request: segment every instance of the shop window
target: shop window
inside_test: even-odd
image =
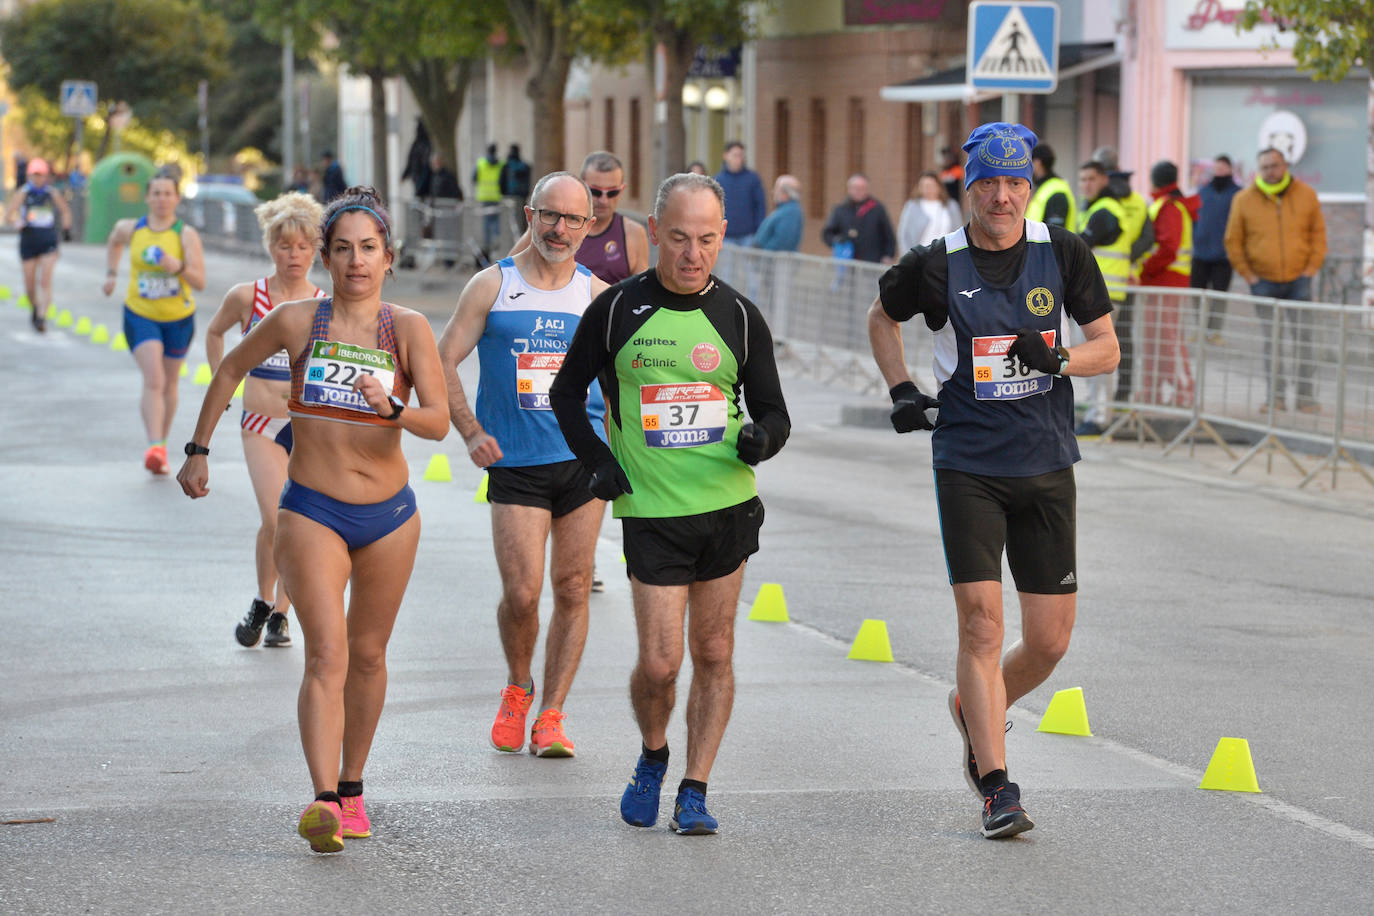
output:
[[[774,171],[776,175],[786,174],[790,172],[790,112],[788,99],[776,99],[774,109],[774,143],[775,165]]]
[[[807,195],[809,215],[815,218],[825,218],[825,183],[826,141],[827,137],[826,122],[826,106],[823,98],[812,98],[810,104],[809,135],[809,169]]]
[[[641,177],[643,173],[641,158],[641,112],[640,99],[636,97],[629,100],[629,154],[628,158],[629,176],[629,196],[642,199],[642,190]]]
[[[615,101],[613,97],[606,97],[604,104],[604,141],[601,148],[611,152],[615,152]]]
[[[864,158],[865,132],[863,99],[852,96],[848,101],[847,114],[848,127],[847,144],[847,169],[849,175],[865,173]]]

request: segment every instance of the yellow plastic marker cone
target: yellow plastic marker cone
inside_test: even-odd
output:
[[[1256,793],[1260,791],[1247,739],[1223,737],[1219,741],[1198,788],[1203,789]]]
[[[19,307],[24,308],[31,308],[31,302],[27,295],[28,294],[21,293],[17,300]]]
[[[86,336],[90,334],[92,330],[92,324],[88,316],[82,316],[76,322],[74,329],[74,333],[79,336]]]
[[[196,370],[193,379],[193,384],[198,385],[208,385],[212,378],[212,373],[207,363],[201,363]],[[181,374],[184,376],[189,373],[185,363],[183,363]]]
[[[128,351],[129,347],[124,333],[121,331],[116,333],[110,343],[111,350],[116,351]]]
[[[56,324],[59,328],[64,328],[72,326],[74,322],[73,317],[69,309],[62,309],[58,314]]]
[[[56,321],[59,317],[59,312],[55,304],[50,303],[45,313],[45,319]],[[25,296],[23,301],[28,305],[29,300]]]
[[[623,550],[620,556],[620,563],[627,563],[627,559]]]
[[[884,662],[894,662],[885,621],[866,618],[862,623],[850,649],[847,658],[851,659]]]
[[[489,502],[487,495],[488,491],[489,475],[484,472],[473,499],[474,503],[485,503]]]
[[[760,587],[749,614],[748,619],[752,621],[775,622],[789,622],[784,594],[781,585],[776,583],[764,583]]]
[[[244,391],[245,380],[241,380],[235,390],[233,397],[238,398],[242,398]]]
[[[451,467],[447,455],[442,453],[432,456],[422,478],[427,481],[444,482],[452,481]]]
[[[110,342],[110,336],[107,326],[103,324],[97,324],[92,330],[90,340],[93,344],[105,344]]]
[[[0,285],[0,299],[12,299],[12,290],[6,285]]]
[[[1054,694],[1036,731],[1077,736],[1091,736],[1082,688],[1076,687],[1058,691]]]

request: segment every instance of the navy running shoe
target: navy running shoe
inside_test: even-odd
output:
[[[266,630],[263,642],[264,647],[288,647],[292,644],[287,617],[282,613],[273,611],[266,621]]]
[[[670,828],[680,835],[705,835],[716,834],[718,827],[718,820],[710,815],[706,808],[704,794],[692,788],[684,788],[678,793],[675,804],[674,814],[670,822]]]
[[[255,647],[261,639],[263,627],[273,612],[273,607],[260,599],[255,598],[242,622],[236,625],[235,636],[240,645],[247,647]]]
[[[989,790],[984,793],[984,811],[981,832],[984,837],[993,839],[1010,837],[1033,828],[1034,824],[1029,818],[1021,805],[1018,785],[1008,781]]]
[[[650,827],[656,823],[659,809],[659,801],[662,783],[668,763],[646,758],[641,754],[636,765],[635,771],[622,796],[620,807],[621,815],[625,822],[633,826]]]

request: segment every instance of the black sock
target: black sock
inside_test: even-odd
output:
[[[363,795],[363,783],[361,779],[357,781],[340,781],[338,788],[338,794],[342,797],[355,797]]]
[[[701,781],[684,778],[679,784],[678,793],[680,794],[684,789],[693,788],[705,796],[707,789],[707,783]]]
[[[332,802],[341,806],[341,799],[338,793],[336,792],[325,791],[318,794],[316,798],[317,801],[321,801]]]
[[[669,759],[669,748],[666,743],[662,748],[655,750],[650,750],[647,746],[642,744],[642,754],[647,759],[658,761],[666,764]]]
[[[985,795],[999,788],[1008,782],[1008,775],[1006,769],[997,769],[981,776],[979,781],[980,789]]]

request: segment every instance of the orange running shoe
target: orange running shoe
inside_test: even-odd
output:
[[[501,692],[502,701],[492,728],[490,739],[496,749],[507,752],[519,752],[524,746],[526,716],[532,704],[535,692],[532,688],[528,693],[521,686],[508,684]]]
[[[298,823],[298,834],[309,841],[311,849],[316,852],[329,853],[342,851],[344,847],[342,832],[343,817],[340,805],[331,801],[316,800],[309,805],[302,814]]]
[[[553,707],[542,712],[537,718],[531,734],[530,752],[540,757],[574,757],[574,745],[565,735],[562,724],[566,715]]]
[[[144,466],[150,472],[155,474],[164,475],[170,473],[170,466],[167,460],[165,445],[153,445],[146,450],[144,458]]]
[[[363,796],[342,796],[342,837],[347,838],[365,838],[370,837],[370,820],[366,814]]]

